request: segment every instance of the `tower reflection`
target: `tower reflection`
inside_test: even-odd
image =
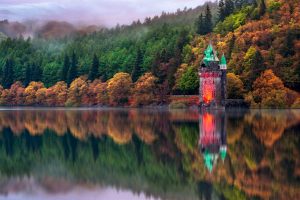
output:
[[[227,152],[226,135],[225,122],[226,124],[225,115],[225,110],[219,110],[217,111],[204,111],[200,113],[199,122],[199,147],[204,159],[205,166],[211,173],[219,158],[220,156],[223,162],[224,162]]]

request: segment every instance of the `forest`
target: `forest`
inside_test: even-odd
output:
[[[136,21],[129,25],[119,25],[110,29],[101,27],[94,29],[76,30],[72,27],[61,22],[50,22],[29,37],[24,37],[21,33],[25,27],[20,24],[14,24],[5,20],[0,22],[0,78],[1,83],[0,92],[0,104],[12,106],[19,105],[64,106],[121,105],[139,106],[171,103],[170,96],[175,95],[198,95],[198,78],[197,71],[203,57],[204,50],[211,41],[219,53],[225,53],[228,63],[228,83],[227,87],[229,99],[244,99],[251,107],[260,108],[300,108],[300,7],[297,0],[221,0],[217,3],[207,3],[194,9],[188,9],[178,10],[174,13],[163,13],[159,16]],[[18,26],[18,32],[11,31],[11,27]],[[176,103],[187,103],[181,100]],[[58,28],[64,26],[63,30]]]

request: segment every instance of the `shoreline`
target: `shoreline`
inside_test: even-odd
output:
[[[73,107],[55,106],[51,107],[47,106],[0,106],[0,111],[4,111],[25,110],[46,110],[44,111],[53,110],[84,110],[91,110],[89,111],[98,110],[129,110],[133,109],[138,110],[152,110],[150,109],[166,111],[169,110],[191,110],[196,111],[194,110],[205,111],[215,111],[222,110],[227,111],[238,110],[242,111],[253,110],[263,111],[264,110],[300,110],[300,109],[292,108],[261,108],[231,107],[227,107],[224,109],[204,108],[202,109],[198,106],[190,106],[183,108],[172,108],[168,105],[162,105],[158,106],[142,106],[138,107],[126,106],[83,106]]]

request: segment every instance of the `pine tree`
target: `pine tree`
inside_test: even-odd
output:
[[[65,55],[64,59],[64,63],[61,75],[61,80],[63,81],[67,81],[68,73],[70,67],[70,63],[69,56],[67,55]]]
[[[26,66],[25,77],[24,83],[26,87],[28,84],[29,86],[29,82],[30,83],[32,79],[31,78],[31,72],[32,70],[30,66]]]
[[[158,75],[159,67],[162,61],[160,53],[157,52],[154,60],[151,67],[151,72],[154,76],[158,77]]]
[[[259,15],[260,17],[264,15],[266,11],[266,7],[265,0],[260,0],[259,9]]]
[[[89,72],[88,79],[92,81],[97,78],[97,77],[99,74],[99,60],[96,54],[94,54],[93,61],[91,68]]]
[[[11,59],[7,59],[4,66],[3,71],[3,75],[2,84],[4,88],[10,88],[10,87],[13,83],[14,78],[13,65],[13,60]]]
[[[232,0],[225,0],[224,17],[225,16],[226,17],[230,15],[234,12],[234,4]]]
[[[137,50],[135,63],[133,69],[131,76],[134,83],[135,82],[136,82],[141,74],[141,69],[142,61],[143,57],[142,59],[142,54],[140,48],[137,49]]]
[[[219,5],[219,21],[223,21],[225,18],[225,5],[224,0],[220,0]]]
[[[41,81],[42,79],[42,72],[43,74],[41,67],[39,65],[35,64],[34,63],[31,69],[31,77],[30,81]]]
[[[71,83],[77,76],[77,58],[75,53],[73,52],[71,60],[71,65],[68,72],[67,83],[70,84],[71,84]]]
[[[99,70],[100,78],[102,82],[106,82],[108,78],[107,72],[105,66],[106,68],[106,64],[103,60],[103,59],[100,58],[99,61]]]
[[[205,30],[204,23],[203,14],[201,13],[198,18],[198,19],[196,23],[197,33],[201,35],[204,35],[205,33],[204,34]]]
[[[209,5],[207,5],[205,18],[204,22],[205,28],[206,26],[205,30],[205,34],[211,33],[213,29],[212,18],[211,10],[210,9]]]

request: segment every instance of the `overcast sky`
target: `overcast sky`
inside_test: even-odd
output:
[[[193,8],[206,2],[208,0],[0,0],[0,19],[7,19],[11,21],[19,21],[40,19],[45,20],[63,20],[75,23],[80,22],[84,23],[111,26],[118,24],[116,23],[124,24],[128,24],[137,19],[143,19],[148,16],[152,16],[157,15],[164,11],[170,12],[175,11],[179,8],[183,9],[184,7]]]

